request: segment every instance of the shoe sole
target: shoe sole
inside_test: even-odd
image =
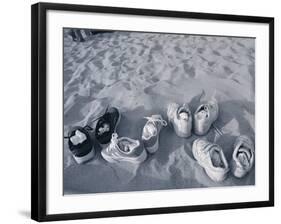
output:
[[[101,154],[104,159],[108,162],[113,163],[124,162],[128,162],[136,164],[139,164],[145,161],[147,157],[147,153],[144,149],[143,152],[137,157],[123,157],[119,159],[114,159],[110,156],[109,156],[105,153],[103,152],[105,151],[101,151]]]
[[[86,162],[94,158],[95,154],[94,149],[93,147],[90,152],[84,156],[80,157],[79,157],[73,155],[73,157],[78,164],[81,164]]]

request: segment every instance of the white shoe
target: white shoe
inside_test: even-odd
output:
[[[224,180],[227,176],[228,170],[229,172],[229,167],[226,159],[223,152],[222,148],[218,145],[209,142],[203,139],[196,139],[193,143],[192,150],[194,158],[195,158],[201,167],[203,167],[209,177],[214,181],[219,182]]]
[[[124,161],[133,163],[137,164],[141,163],[147,158],[147,154],[144,148],[140,146],[140,142],[137,140],[131,139],[127,137],[124,137],[118,138],[118,134],[114,133],[112,135],[111,141],[107,148],[103,149],[101,152],[102,157],[107,161],[111,163],[122,162]]]
[[[192,122],[192,117],[191,112],[189,108],[188,104],[184,104],[181,106],[175,103],[172,103],[168,105],[167,114],[169,122],[171,123],[174,128],[176,134],[180,137],[186,138],[190,136],[191,136]]]
[[[145,149],[150,153],[154,153],[158,150],[159,144],[159,135],[161,130],[163,126],[167,126],[167,122],[163,119],[161,115],[153,115],[150,117],[144,117],[148,120],[144,126],[142,134],[142,139]]]
[[[251,169],[254,163],[254,145],[252,141],[248,136],[242,135],[237,138],[235,143],[234,146],[234,151],[232,157],[232,171],[235,177],[240,178],[241,178],[247,174]]]
[[[219,109],[218,104],[216,100],[212,100],[208,102],[200,105],[197,109],[194,114],[194,130],[195,134],[200,135],[205,135],[209,130],[214,121],[216,121],[218,117],[219,111]]]

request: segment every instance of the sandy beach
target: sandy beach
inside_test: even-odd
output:
[[[72,126],[84,126],[89,123],[100,114],[108,105],[117,107],[122,115],[121,121],[117,129],[119,136],[124,136],[136,139],[141,139],[142,129],[146,121],[143,117],[155,114],[161,114],[166,121],[167,104],[174,102],[181,104],[188,102],[193,113],[202,101],[215,97],[219,104],[220,112],[218,120],[213,124],[223,133],[222,137],[213,127],[205,137],[210,141],[219,144],[223,149],[226,159],[230,162],[236,137],[242,134],[248,135],[255,141],[255,39],[249,38],[205,36],[132,32],[117,32],[97,33],[84,42],[74,42],[65,28],[64,35],[64,129],[65,136]],[[209,178],[193,157],[191,149],[192,143],[199,136],[193,135],[186,139],[177,137],[172,127],[168,125],[162,131],[160,137],[160,147],[156,154],[149,156],[145,162],[139,165],[133,165],[128,163],[112,164],[105,161],[100,155],[101,147],[95,142],[94,148],[97,156],[86,164],[79,165],[75,162],[68,148],[67,141],[64,142],[64,194],[74,194],[174,189],[191,188],[251,185],[255,184],[255,167],[242,179],[235,178],[230,172],[225,180],[218,184]]]

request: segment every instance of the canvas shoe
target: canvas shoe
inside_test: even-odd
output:
[[[203,167],[208,176],[214,181],[218,182],[223,181],[226,177],[229,170],[229,167],[226,159],[223,152],[222,148],[218,145],[209,142],[203,139],[196,139],[193,143],[192,150],[194,158],[195,158],[201,167]]]
[[[191,134],[192,124],[192,117],[191,112],[189,108],[188,104],[184,104],[181,106],[175,103],[168,104],[167,115],[169,121],[172,125],[174,129],[176,134],[180,137],[188,138]]]
[[[75,127],[71,129],[67,137],[64,138],[68,139],[68,142],[69,150],[70,150],[76,162],[79,164],[86,162],[95,157],[95,152],[93,146],[93,142],[89,133],[90,130],[94,130],[91,127],[87,126],[84,127]]]
[[[207,133],[209,130],[214,121],[216,121],[218,117],[219,111],[219,109],[218,104],[216,100],[212,100],[200,105],[197,109],[194,114],[194,130],[195,134],[199,135],[203,135]]]
[[[167,122],[163,119],[161,115],[153,115],[150,117],[145,117],[147,120],[146,124],[144,126],[142,134],[142,141],[146,150],[150,153],[154,153],[158,150],[159,144],[159,135],[161,130],[163,126],[167,126]]]
[[[102,157],[107,161],[111,163],[124,162],[124,161],[136,164],[142,163],[147,157],[147,155],[146,150],[142,147],[140,147],[140,142],[137,140],[131,139],[127,137],[123,137],[119,138],[118,137],[117,133],[113,133],[110,144],[109,144],[107,148],[104,148],[101,152]]]
[[[121,117],[121,115],[117,108],[113,107],[108,107],[110,108],[107,108],[104,114],[100,117],[98,119],[95,130],[95,136],[98,142],[103,146],[104,146],[110,143],[112,135],[112,134],[116,132],[116,129],[120,121]]]
[[[242,135],[237,138],[234,145],[234,151],[232,157],[232,172],[236,178],[241,178],[244,176],[250,171],[253,166],[254,162],[254,145],[252,141],[248,136]]]

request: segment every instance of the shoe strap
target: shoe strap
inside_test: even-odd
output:
[[[152,122],[155,126],[158,121],[162,126],[167,126],[167,122],[163,119],[162,118],[148,117],[143,117],[146,119],[150,122]]]

